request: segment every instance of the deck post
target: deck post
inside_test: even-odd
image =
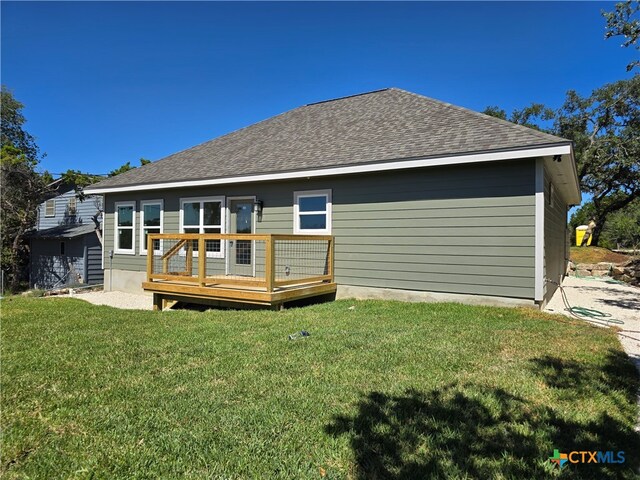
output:
[[[334,245],[335,237],[331,237],[328,241],[329,242],[328,259],[328,266],[329,272],[327,273],[331,276],[330,281],[332,284],[334,281],[334,251],[335,247]]]
[[[193,241],[188,241],[188,245],[186,254],[185,265],[185,271],[184,275],[187,276],[192,276],[193,274]],[[206,257],[206,252],[205,254],[205,259]]]
[[[147,244],[147,281],[150,282],[152,281],[151,277],[153,273],[154,252],[153,251],[153,240],[151,236],[152,235],[148,235]]]
[[[275,244],[274,240],[273,235],[269,234],[266,241],[265,245],[266,249],[265,268],[265,273],[266,289],[269,293],[273,292],[273,289],[275,277]]]
[[[198,282],[201,287],[205,287],[206,269],[206,246],[204,237],[200,237],[198,240],[198,250],[199,254],[198,259]]]
[[[153,310],[158,311],[162,311],[164,306],[163,297],[161,294],[153,292]]]

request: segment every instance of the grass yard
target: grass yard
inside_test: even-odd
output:
[[[1,472],[4,478],[209,478],[213,479],[304,478],[400,479],[419,478],[591,478],[595,479],[636,478],[640,452],[640,439],[634,431],[638,377],[611,331],[525,309],[505,309],[444,304],[344,301],[282,311],[136,312],[93,306],[77,299],[11,298],[2,300],[2,431]],[[625,464],[569,464],[558,472],[548,460],[554,450],[625,451]],[[288,341],[288,334],[304,329],[312,333],[307,339]]]

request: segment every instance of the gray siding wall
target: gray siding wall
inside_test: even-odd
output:
[[[104,272],[102,268],[102,247],[96,234],[84,235],[84,243],[87,254],[87,262],[85,268],[86,276],[85,283],[93,285],[98,284],[102,284],[104,279]]]
[[[31,279],[30,283],[38,288],[47,289],[72,284],[78,284],[79,278],[83,278],[84,266],[84,241],[81,237],[74,239],[33,239],[31,246],[32,250],[31,257]],[[60,255],[60,245],[64,240],[65,246],[65,255]]]
[[[113,269],[142,271],[146,270],[146,256],[139,256],[139,219],[140,200],[164,199],[164,233],[179,232],[180,197],[257,195],[264,203],[263,219],[257,225],[257,233],[293,233],[293,191],[332,189],[333,205],[333,234],[336,238],[335,255],[336,280],[339,284],[469,294],[488,295],[532,299],[534,295],[535,160],[528,159],[485,164],[423,169],[316,179],[115,194],[107,194],[105,204],[105,256],[114,246],[114,203],[122,201],[136,201],[136,255],[114,255]]]
[[[549,173],[545,170],[544,193],[544,199],[545,203],[544,212],[544,278],[560,283],[560,277],[563,278],[566,271],[569,250],[567,248],[567,205],[555,189],[552,194],[551,187],[552,184]],[[543,293],[544,303],[548,302],[556,291],[557,287],[555,284],[544,281]]]
[[[55,216],[49,217],[45,215],[45,202],[39,205],[38,210],[38,215],[37,230],[44,230],[62,225],[85,224],[93,224],[91,217],[95,214],[102,204],[102,196],[89,196],[83,201],[77,200],[76,205],[76,215],[70,213],[68,207],[70,199],[75,198],[75,191],[72,190],[52,199],[55,201]]]

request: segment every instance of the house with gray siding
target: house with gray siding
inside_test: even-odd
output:
[[[112,264],[105,274],[113,290],[140,291],[148,275],[147,235],[160,233],[209,234],[249,234],[332,235],[334,243],[331,259],[338,297],[391,298],[414,300],[436,300],[540,306],[547,302],[564,275],[568,257],[566,216],[568,207],[580,203],[581,197],[571,141],[403,90],[392,88],[306,105],[92,185],[85,192],[105,197],[104,256],[112,255]],[[217,257],[231,256],[231,251],[217,247]]]
[[[77,198],[75,190],[71,190],[49,199],[39,205],[36,228],[30,236],[30,283],[33,288],[49,289],[71,285],[88,284],[88,285],[103,284],[102,254],[102,246],[96,231],[97,226],[94,220],[101,221],[101,213],[103,200],[102,196],[90,196],[81,201]]]

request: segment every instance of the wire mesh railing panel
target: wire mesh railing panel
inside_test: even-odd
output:
[[[225,247],[227,258],[225,276],[231,279],[246,280],[265,281],[266,240],[253,240],[235,239],[225,241]]]
[[[187,253],[192,253],[190,249],[189,241],[177,238],[168,238],[157,241],[159,242],[154,241],[155,246],[153,254],[153,267],[151,273],[160,275],[183,276],[192,276],[191,265],[193,261],[192,257],[188,257]]]
[[[303,280],[307,278],[329,275],[330,243],[326,240],[288,240],[274,239],[275,266],[274,277],[276,281]]]

